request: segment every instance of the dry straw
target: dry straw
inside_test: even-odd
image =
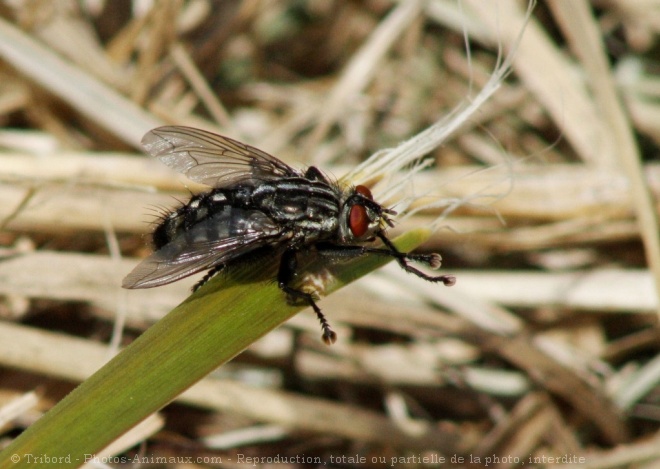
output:
[[[291,163],[318,164],[344,180],[374,184],[376,197],[402,213],[393,234],[422,226],[435,230],[425,247],[443,253],[443,271],[457,275],[458,284],[450,289],[425,285],[389,267],[319,302],[343,339],[329,351],[319,343],[316,319],[305,312],[263,339],[223,372],[232,379],[225,383],[209,376],[178,399],[183,403],[136,431],[116,452],[145,439],[148,450],[183,451],[169,437],[213,444],[221,456],[249,450],[262,456],[303,446],[320,454],[364,448],[364,453],[406,455],[413,449],[439,450],[427,438],[442,438],[466,455],[519,457],[574,455],[588,458],[589,467],[640,465],[658,458],[658,267],[657,200],[660,195],[658,83],[652,45],[658,31],[660,2],[633,3],[545,2],[531,10],[514,0],[332,2],[245,2],[165,1],[156,9],[121,10],[123,2],[9,2],[0,18],[0,221],[2,310],[0,364],[16,371],[1,375],[3,428],[23,428],[60,397],[63,381],[80,382],[112,355],[107,346],[117,310],[124,309],[126,331],[114,339],[125,344],[187,296],[186,282],[122,297],[117,286],[148,248],[143,237],[150,229],[147,207],[170,207],[198,188],[135,151],[144,132],[163,123],[199,126],[248,141]],[[202,424],[191,406],[212,410]],[[192,421],[185,436],[172,421]],[[409,437],[403,449],[392,435]],[[261,382],[259,390],[244,381]]]

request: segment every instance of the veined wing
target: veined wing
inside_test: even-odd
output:
[[[149,131],[143,138],[141,143],[147,152],[172,168],[182,173],[192,180],[213,187],[227,187],[238,181],[253,180],[267,180],[287,176],[299,176],[303,174],[274,157],[256,148],[226,137],[202,130],[183,126],[164,126]]]
[[[287,237],[266,215],[260,212],[232,208],[199,223],[174,239],[145,259],[124,278],[122,287],[130,289],[151,288],[174,282],[180,279],[228,262],[261,247],[268,245],[276,245]],[[232,226],[231,219],[245,221]]]

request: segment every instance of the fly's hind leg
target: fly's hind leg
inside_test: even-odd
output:
[[[323,341],[328,345],[333,344],[336,340],[337,336],[330,326],[324,315],[316,303],[312,294],[299,290],[290,286],[295,277],[297,265],[296,254],[296,250],[288,250],[283,253],[281,259],[277,278],[279,288],[291,298],[301,300],[307,303],[314,310],[321,325],[323,331],[322,336]]]
[[[192,288],[192,292],[196,292],[199,288],[205,284],[216,274],[224,268],[224,264],[220,264],[211,268]]]

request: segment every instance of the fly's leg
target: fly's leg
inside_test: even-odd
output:
[[[296,251],[292,250],[286,250],[283,254],[281,259],[277,278],[279,288],[293,299],[299,299],[305,301],[308,305],[312,307],[317,316],[322,328],[322,339],[327,345],[331,345],[336,341],[337,335],[331,328],[323,313],[317,305],[312,294],[291,287],[290,284],[295,277],[297,268]]]
[[[426,254],[413,254],[400,252],[383,232],[379,231],[377,235],[388,249],[388,254],[395,258],[399,264],[404,270],[417,276],[427,281],[434,282],[441,282],[446,286],[451,286],[455,284],[456,278],[451,275],[430,276],[409,265],[407,261],[410,260],[426,264],[432,269],[436,270],[440,267],[441,261],[441,257],[438,253]]]
[[[314,166],[310,166],[306,171],[305,174],[305,178],[316,181],[328,182],[327,178],[319,169]]]
[[[224,268],[224,264],[220,264],[222,265],[215,266],[208,271],[192,288],[192,292],[196,292],[199,288],[209,281],[213,276]]]
[[[409,264],[409,261],[419,262],[427,265],[434,270],[440,267],[441,262],[441,258],[439,254],[413,254],[400,252],[386,236],[383,232],[378,232],[377,235],[382,241],[387,249],[381,248],[373,248],[356,245],[334,245],[318,244],[317,247],[319,253],[336,259],[356,257],[367,254],[373,254],[393,257],[405,271],[413,274],[420,278],[430,282],[441,282],[446,286],[451,286],[455,284],[456,280],[454,276],[450,275],[443,275],[435,276],[429,275],[417,269]]]

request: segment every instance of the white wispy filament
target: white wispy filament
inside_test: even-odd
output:
[[[394,207],[400,215],[410,214],[409,208],[420,196],[411,196],[408,190],[416,173],[427,167],[431,163],[420,159],[440,146],[475,113],[498,89],[510,71],[517,45],[522,37],[524,26],[513,45],[503,60],[499,60],[494,71],[487,83],[473,99],[465,100],[447,115],[416,135],[395,147],[379,150],[341,179],[355,184],[364,182],[374,183],[372,190],[377,200],[387,206]],[[460,200],[440,200],[436,198],[417,207],[415,211],[441,206],[449,207],[462,204]],[[524,24],[528,22],[535,2],[530,2]]]

